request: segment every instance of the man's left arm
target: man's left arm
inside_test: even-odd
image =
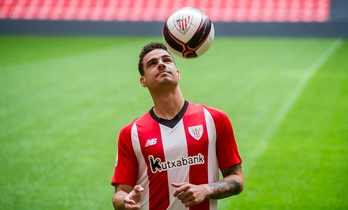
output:
[[[242,172],[242,168],[241,163],[240,163],[221,171],[224,178],[214,183],[208,184],[211,189],[211,193],[209,194],[207,198],[214,199],[219,199],[228,197],[234,195],[236,195],[242,192],[244,188],[244,180]]]

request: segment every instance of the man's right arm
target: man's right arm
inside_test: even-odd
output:
[[[121,184],[116,184],[115,187],[115,193],[112,198],[112,202],[115,210],[124,210],[125,208],[125,204],[124,200],[127,195],[133,190],[133,187],[129,185]]]
[[[139,185],[138,185],[134,187],[130,185],[122,184],[116,184],[115,187],[115,193],[113,197],[112,198],[113,205],[115,210],[136,209],[140,209],[140,201],[142,193],[144,189]]]

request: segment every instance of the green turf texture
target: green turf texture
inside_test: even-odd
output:
[[[207,53],[196,59],[175,59],[181,74],[180,86],[186,100],[223,109],[231,119],[242,158],[245,178],[245,189],[242,194],[219,201],[220,209],[348,209],[348,41],[343,39],[285,38],[239,38],[217,37]],[[151,108],[152,102],[148,91],[140,86],[137,68],[137,57],[142,46],[151,41],[162,41],[160,37],[50,37],[0,36],[0,209],[112,209],[111,199],[114,189],[110,185],[114,165],[118,131],[126,124]]]

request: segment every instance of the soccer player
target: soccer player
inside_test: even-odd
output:
[[[134,120],[120,131],[118,142],[117,161],[111,184],[115,186],[115,193],[112,200],[115,209],[153,209],[160,210],[171,209],[175,210],[186,209],[212,210],[217,208],[217,199],[239,194],[243,189],[244,184],[240,157],[235,140],[231,124],[226,114],[220,110],[186,101],[183,96],[179,86],[180,74],[171,55],[162,43],[151,43],[143,47],[139,57],[138,67],[140,74],[140,84],[149,90],[155,106],[142,116]],[[219,168],[224,178],[219,180]]]

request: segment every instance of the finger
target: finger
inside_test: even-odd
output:
[[[185,207],[189,207],[195,205],[195,203],[192,199],[190,202],[189,200],[186,204],[185,202]]]
[[[185,193],[185,189],[179,189],[179,188],[174,192],[173,196],[176,197],[180,198],[177,196],[181,196],[181,197],[185,196],[184,193]]]
[[[177,188],[182,186],[187,183],[183,182],[185,183],[177,183],[171,182],[171,184],[172,186]]]
[[[178,195],[177,198],[180,200],[184,203],[185,203],[193,199],[194,199],[193,194],[193,193],[189,191],[187,191],[183,192],[184,193]]]
[[[180,199],[183,204],[186,204],[192,201],[193,199],[194,201],[194,197],[192,196],[187,196],[182,199]]]
[[[186,183],[179,183],[181,184],[176,184],[177,188],[173,195],[175,197],[176,197],[181,194],[185,192],[189,187],[190,186],[186,185]],[[173,184],[175,184],[174,182]]]
[[[140,185],[136,185],[134,188],[134,190],[136,193],[141,192],[145,191],[144,190],[144,188]]]
[[[134,200],[127,197],[125,199],[124,197],[124,202],[127,204],[135,204],[135,201]]]
[[[140,205],[134,204],[126,204],[125,208],[126,206],[126,209],[140,209]]]

